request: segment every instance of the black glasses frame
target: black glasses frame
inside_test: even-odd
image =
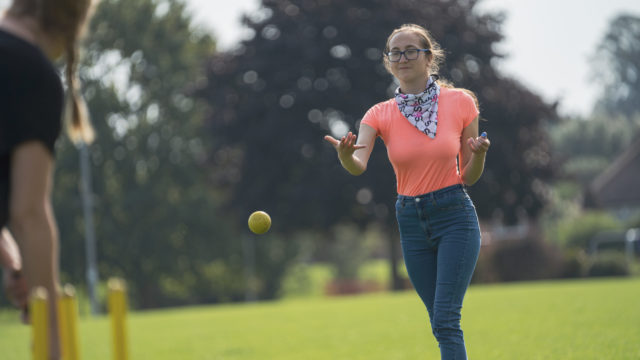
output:
[[[385,54],[390,62],[399,62],[403,56],[408,60],[414,60],[418,58],[418,53],[423,52],[428,53],[432,51],[429,49],[409,49],[402,51],[396,51],[398,50],[386,52]]]

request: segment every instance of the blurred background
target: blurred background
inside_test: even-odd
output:
[[[483,247],[473,283],[640,275],[640,139],[640,24],[640,3],[633,1],[579,1],[439,0],[267,0],[257,1],[101,0],[90,25],[80,72],[85,96],[99,137],[86,151],[84,173],[81,152],[64,137],[58,142],[54,202],[60,232],[62,281],[74,283],[84,297],[96,290],[94,312],[103,311],[104,280],[113,275],[128,279],[131,306],[138,309],[406,289],[410,287],[401,259],[394,211],[395,179],[382,142],[377,143],[366,174],[354,178],[341,168],[333,148],[322,140],[325,134],[339,136],[358,129],[360,119],[369,107],[392,96],[396,85],[382,65],[382,50],[389,32],[405,22],[426,25],[448,54],[440,76],[475,92],[481,105],[481,131],[487,131],[492,142],[483,177],[469,191],[481,220]],[[268,212],[274,222],[270,231],[260,237],[248,232],[247,217],[256,209]],[[5,9],[11,1],[0,0],[0,9]],[[95,240],[95,253],[86,247]]]

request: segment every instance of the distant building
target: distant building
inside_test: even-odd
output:
[[[613,161],[614,162],[592,181],[587,192],[585,206],[608,210],[624,221],[640,211],[640,137],[635,142]],[[634,246],[636,253],[640,253],[640,229],[635,228],[612,231],[603,231],[595,235],[590,242],[590,254],[596,254],[599,246],[609,243],[624,243],[626,255],[631,262]]]

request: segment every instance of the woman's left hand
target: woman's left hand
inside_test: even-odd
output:
[[[487,152],[490,146],[490,142],[488,138],[486,137],[486,133],[483,133],[482,135],[475,138],[471,137],[467,138],[467,142],[471,150],[474,154],[483,154]]]

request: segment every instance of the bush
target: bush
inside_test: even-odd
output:
[[[506,242],[497,247],[493,257],[493,265],[499,278],[504,281],[532,280],[554,278],[558,276],[562,268],[563,259],[561,253],[554,247],[541,240],[534,240],[529,239],[521,241],[514,241]]]
[[[628,220],[626,223],[626,227],[629,228],[640,228],[640,209],[636,209],[634,213],[630,215]]]
[[[588,266],[588,258],[586,252],[583,250],[569,250],[564,252],[564,261],[562,269],[560,276],[562,278],[575,278],[584,277],[586,274]]]
[[[564,257],[558,248],[542,240],[534,239],[527,239],[523,240],[505,240],[490,246],[482,248],[472,282],[523,281],[556,278],[561,277],[565,269]]]
[[[618,230],[622,228],[622,224],[611,215],[601,212],[587,212],[582,215],[574,219],[568,220],[558,224],[555,230],[550,234],[558,245],[569,248],[580,249],[587,249],[592,238],[599,233],[610,230]]]
[[[480,252],[471,282],[474,283],[491,283],[501,281],[492,265],[492,257],[493,253],[492,248],[487,246],[482,246]]]
[[[342,280],[352,280],[357,279],[360,269],[371,256],[374,251],[382,241],[379,229],[373,225],[369,227],[363,232],[357,226],[349,224],[341,224],[335,226],[332,230],[332,238],[329,242],[330,251],[329,256],[329,262],[334,265],[334,278]]]
[[[616,252],[607,252],[596,255],[590,264],[587,272],[587,276],[592,277],[619,276],[628,276],[630,273],[629,264],[628,264],[624,254]]]

